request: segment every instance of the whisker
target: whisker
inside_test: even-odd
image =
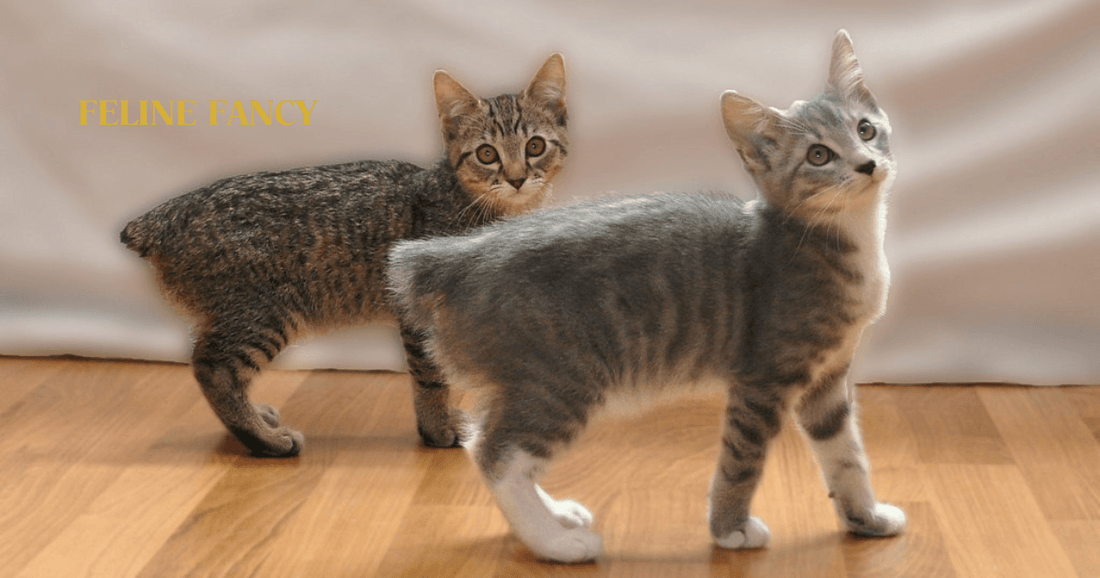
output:
[[[806,226],[794,251],[788,263],[792,262],[797,255],[805,241],[810,230],[821,223],[826,223],[826,236],[828,232],[828,225],[833,221],[824,218],[832,204],[844,191],[838,186],[834,185],[830,185],[811,195],[798,204],[796,208],[811,200],[828,193],[833,193],[824,206],[820,207],[807,221]],[[788,221],[792,213],[788,213]]]

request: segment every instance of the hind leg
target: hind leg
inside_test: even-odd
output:
[[[434,447],[458,447],[461,442],[459,432],[466,419],[464,412],[450,406],[449,388],[437,367],[429,360],[423,344],[424,334],[403,324],[400,331],[406,355],[407,364],[414,381],[414,406],[419,434],[426,445]]]
[[[273,331],[268,336],[260,332],[222,326],[203,331],[196,342],[192,358],[193,371],[212,409],[228,430],[255,455],[279,457],[294,456],[300,452],[304,439],[300,432],[280,425],[280,413],[270,406],[251,403],[246,394],[253,379],[259,372],[262,365],[274,358],[285,344],[285,333]]]
[[[549,457],[540,457],[503,439],[497,428],[479,433],[468,449],[481,469],[484,479],[516,536],[540,559],[569,563],[583,562],[595,559],[602,549],[602,538],[588,527],[592,524],[592,514],[579,503],[569,500],[555,500],[536,483],[549,461]]]

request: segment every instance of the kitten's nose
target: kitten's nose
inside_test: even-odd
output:
[[[855,170],[860,173],[868,175],[872,175],[876,167],[876,163],[872,160],[869,161],[855,168]]]
[[[519,190],[526,181],[526,177],[522,177],[515,179],[506,179],[508,183],[512,185],[515,189]]]

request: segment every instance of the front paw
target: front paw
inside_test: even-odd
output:
[[[755,516],[750,516],[742,529],[736,530],[725,536],[715,536],[715,541],[718,546],[729,549],[746,549],[761,548],[767,545],[770,539],[770,531],[766,524],[759,518]]]
[[[295,457],[300,453],[304,444],[304,435],[299,431],[284,426],[265,433],[263,438],[251,435],[243,437],[238,432],[237,437],[243,441],[250,450],[252,455],[256,457]]]
[[[906,514],[899,508],[890,504],[876,503],[870,512],[860,513],[849,512],[845,514],[845,521],[848,531],[861,536],[878,537],[894,536],[903,531],[907,523]]]
[[[469,427],[470,420],[464,411],[456,408],[448,413],[446,418],[428,419],[419,420],[417,426],[418,432],[426,446],[440,448],[453,448],[460,447],[463,441],[464,434]]]
[[[255,407],[257,412],[263,420],[266,423],[273,428],[279,427],[281,420],[281,416],[279,411],[275,408],[266,404],[256,404]]]

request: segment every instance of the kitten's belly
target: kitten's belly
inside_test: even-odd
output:
[[[665,380],[655,380],[636,381],[630,384],[622,384],[609,388],[605,395],[604,402],[596,408],[592,416],[597,419],[634,417],[645,413],[659,406],[685,399],[702,399],[718,397],[724,400],[728,395],[730,385],[728,381],[712,377],[694,379],[672,378]]]

